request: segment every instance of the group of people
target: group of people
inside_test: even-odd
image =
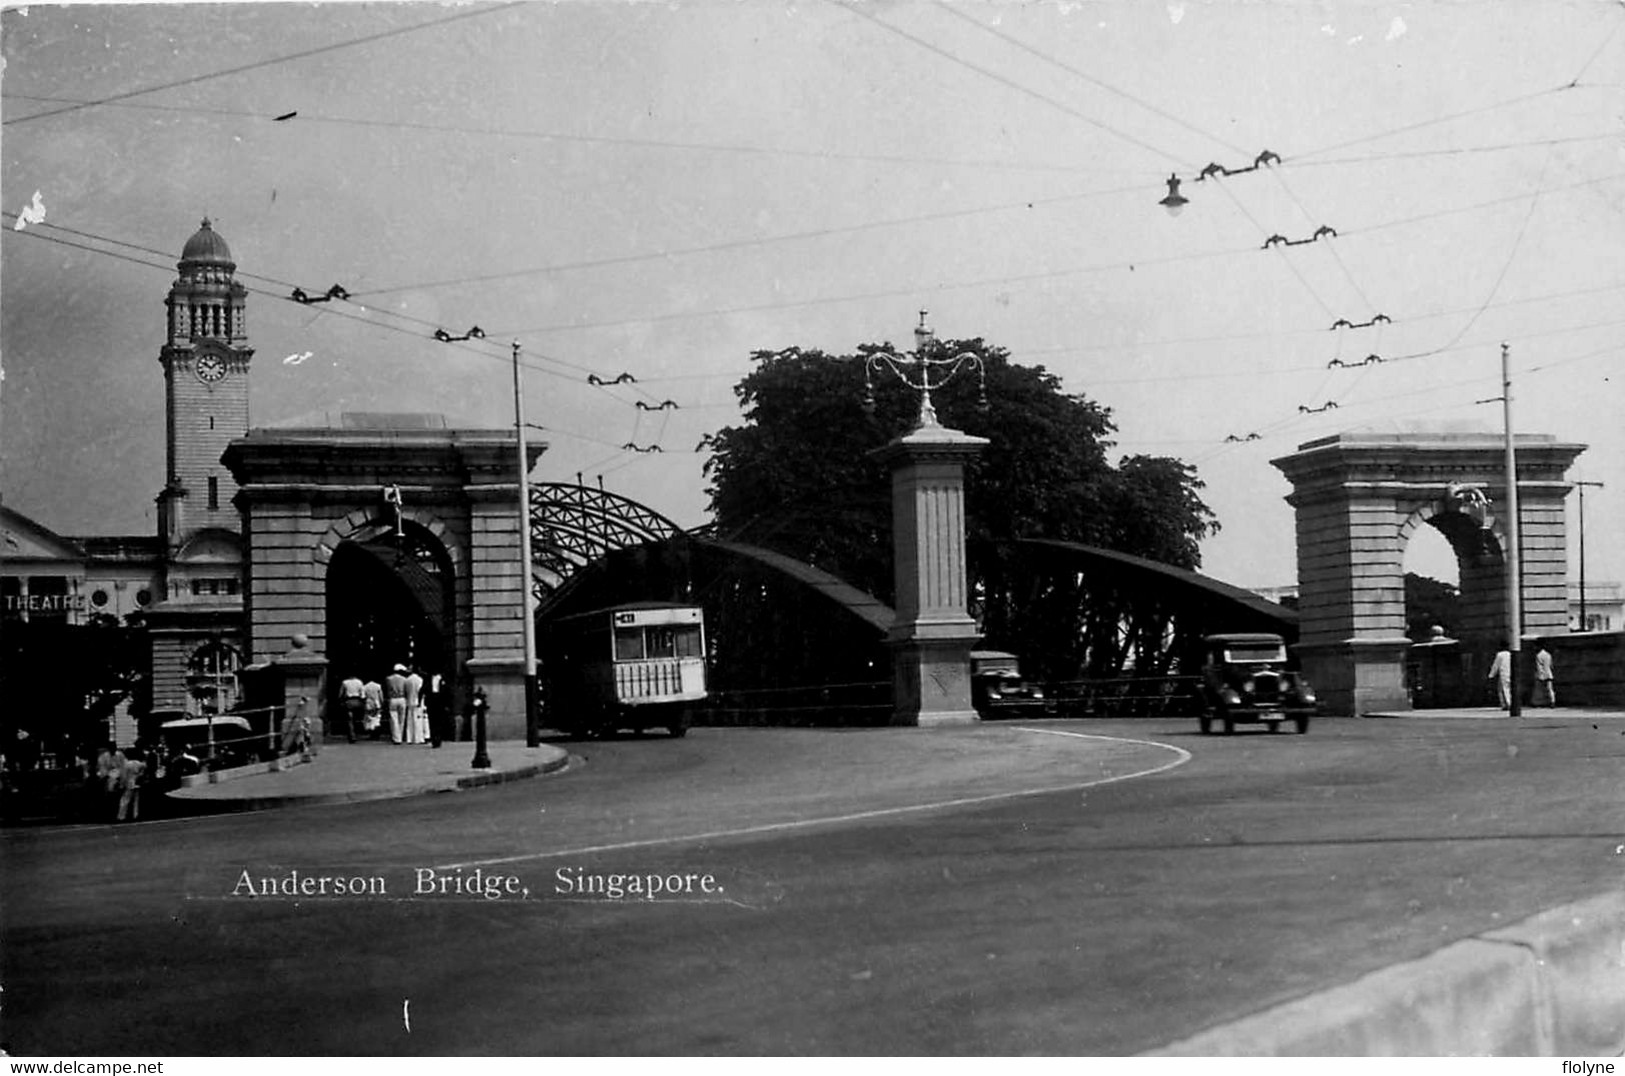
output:
[[[440,673],[430,673],[426,678],[419,669],[397,663],[382,683],[372,679],[364,681],[353,673],[342,681],[339,689],[340,715],[348,741],[355,744],[359,733],[375,740],[383,739],[386,719],[389,739],[394,744],[426,744],[437,748],[446,740],[456,738],[452,725],[450,685]]]
[[[171,767],[178,773],[186,772],[188,759],[195,768],[199,760],[183,752],[167,758],[162,752],[148,749],[139,743],[127,750],[107,742],[100,751],[95,762],[94,781],[88,786],[101,803],[96,814],[118,822],[139,820],[141,788],[151,780],[162,780]]]
[[[1556,706],[1553,657],[1543,644],[1534,655],[1534,689],[1531,705],[1550,708]],[[1504,648],[1496,653],[1489,667],[1486,678],[1489,682],[1500,709],[1510,709],[1512,687],[1511,682],[1513,668],[1511,651]]]

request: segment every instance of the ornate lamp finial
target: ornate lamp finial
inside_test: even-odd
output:
[[[920,324],[914,330],[916,346],[912,359],[887,352],[876,352],[867,357],[865,371],[865,408],[873,408],[873,374],[878,369],[888,369],[908,386],[921,392],[921,403],[917,427],[925,428],[939,425],[930,394],[932,389],[944,387],[964,366],[974,366],[979,378],[979,406],[986,410],[985,369],[982,358],[973,352],[962,352],[951,357],[932,357],[937,345],[934,333],[926,324],[927,310],[920,310]],[[917,371],[917,379],[911,379],[905,368],[911,361]],[[940,378],[933,384],[931,372],[933,368],[946,370]]]

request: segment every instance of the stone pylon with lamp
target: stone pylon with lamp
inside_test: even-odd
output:
[[[922,311],[914,363],[918,369],[919,383],[909,379],[892,356],[877,354],[869,360],[871,370],[882,363],[922,394],[918,427],[875,452],[891,468],[896,619],[888,639],[894,653],[894,724],[926,727],[978,721],[971,699],[970,652],[981,634],[969,613],[965,546],[964,467],[989,441],[939,424],[930,400],[932,367],[949,367],[947,377],[971,361],[980,369],[980,358],[967,353],[950,359],[932,359],[929,354],[933,341]]]

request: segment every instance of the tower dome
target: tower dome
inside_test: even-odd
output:
[[[181,258],[182,262],[198,264],[216,264],[235,268],[229,248],[223,238],[213,230],[209,218],[204,218],[198,231],[189,238],[183,249]]]

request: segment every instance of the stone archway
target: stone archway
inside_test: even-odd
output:
[[[1271,461],[1294,485],[1287,499],[1296,512],[1301,661],[1330,713],[1357,713],[1408,708],[1403,561],[1405,546],[1420,525],[1433,525],[1450,541],[1462,566],[1462,592],[1473,594],[1463,645],[1476,668],[1478,652],[1494,650],[1506,636],[1506,549],[1508,544],[1504,438],[1492,433],[1420,432],[1348,432],[1302,444],[1296,453]],[[1565,497],[1570,487],[1564,476],[1585,445],[1560,442],[1550,435],[1519,435],[1515,441],[1518,469],[1522,633],[1562,632],[1567,628]],[[1488,513],[1480,524],[1468,490],[1478,490],[1488,502]]]
[[[516,443],[513,431],[452,427],[437,415],[343,414],[323,425],[255,429],[231,443],[223,457],[239,488],[235,503],[242,512],[248,570],[245,604],[250,652],[255,663],[282,662],[297,649],[305,665],[326,669],[327,656],[350,645],[330,633],[329,582],[335,566],[375,545],[387,561],[398,528],[440,557],[444,590],[435,619],[443,670],[452,679],[454,707],[478,684],[489,696],[491,735],[499,737],[524,735],[522,612]],[[526,462],[532,467],[546,446],[531,441]],[[376,557],[351,562],[360,572],[379,565]],[[378,582],[393,586],[395,573],[378,573]],[[371,660],[369,652],[348,654],[349,661]]]

